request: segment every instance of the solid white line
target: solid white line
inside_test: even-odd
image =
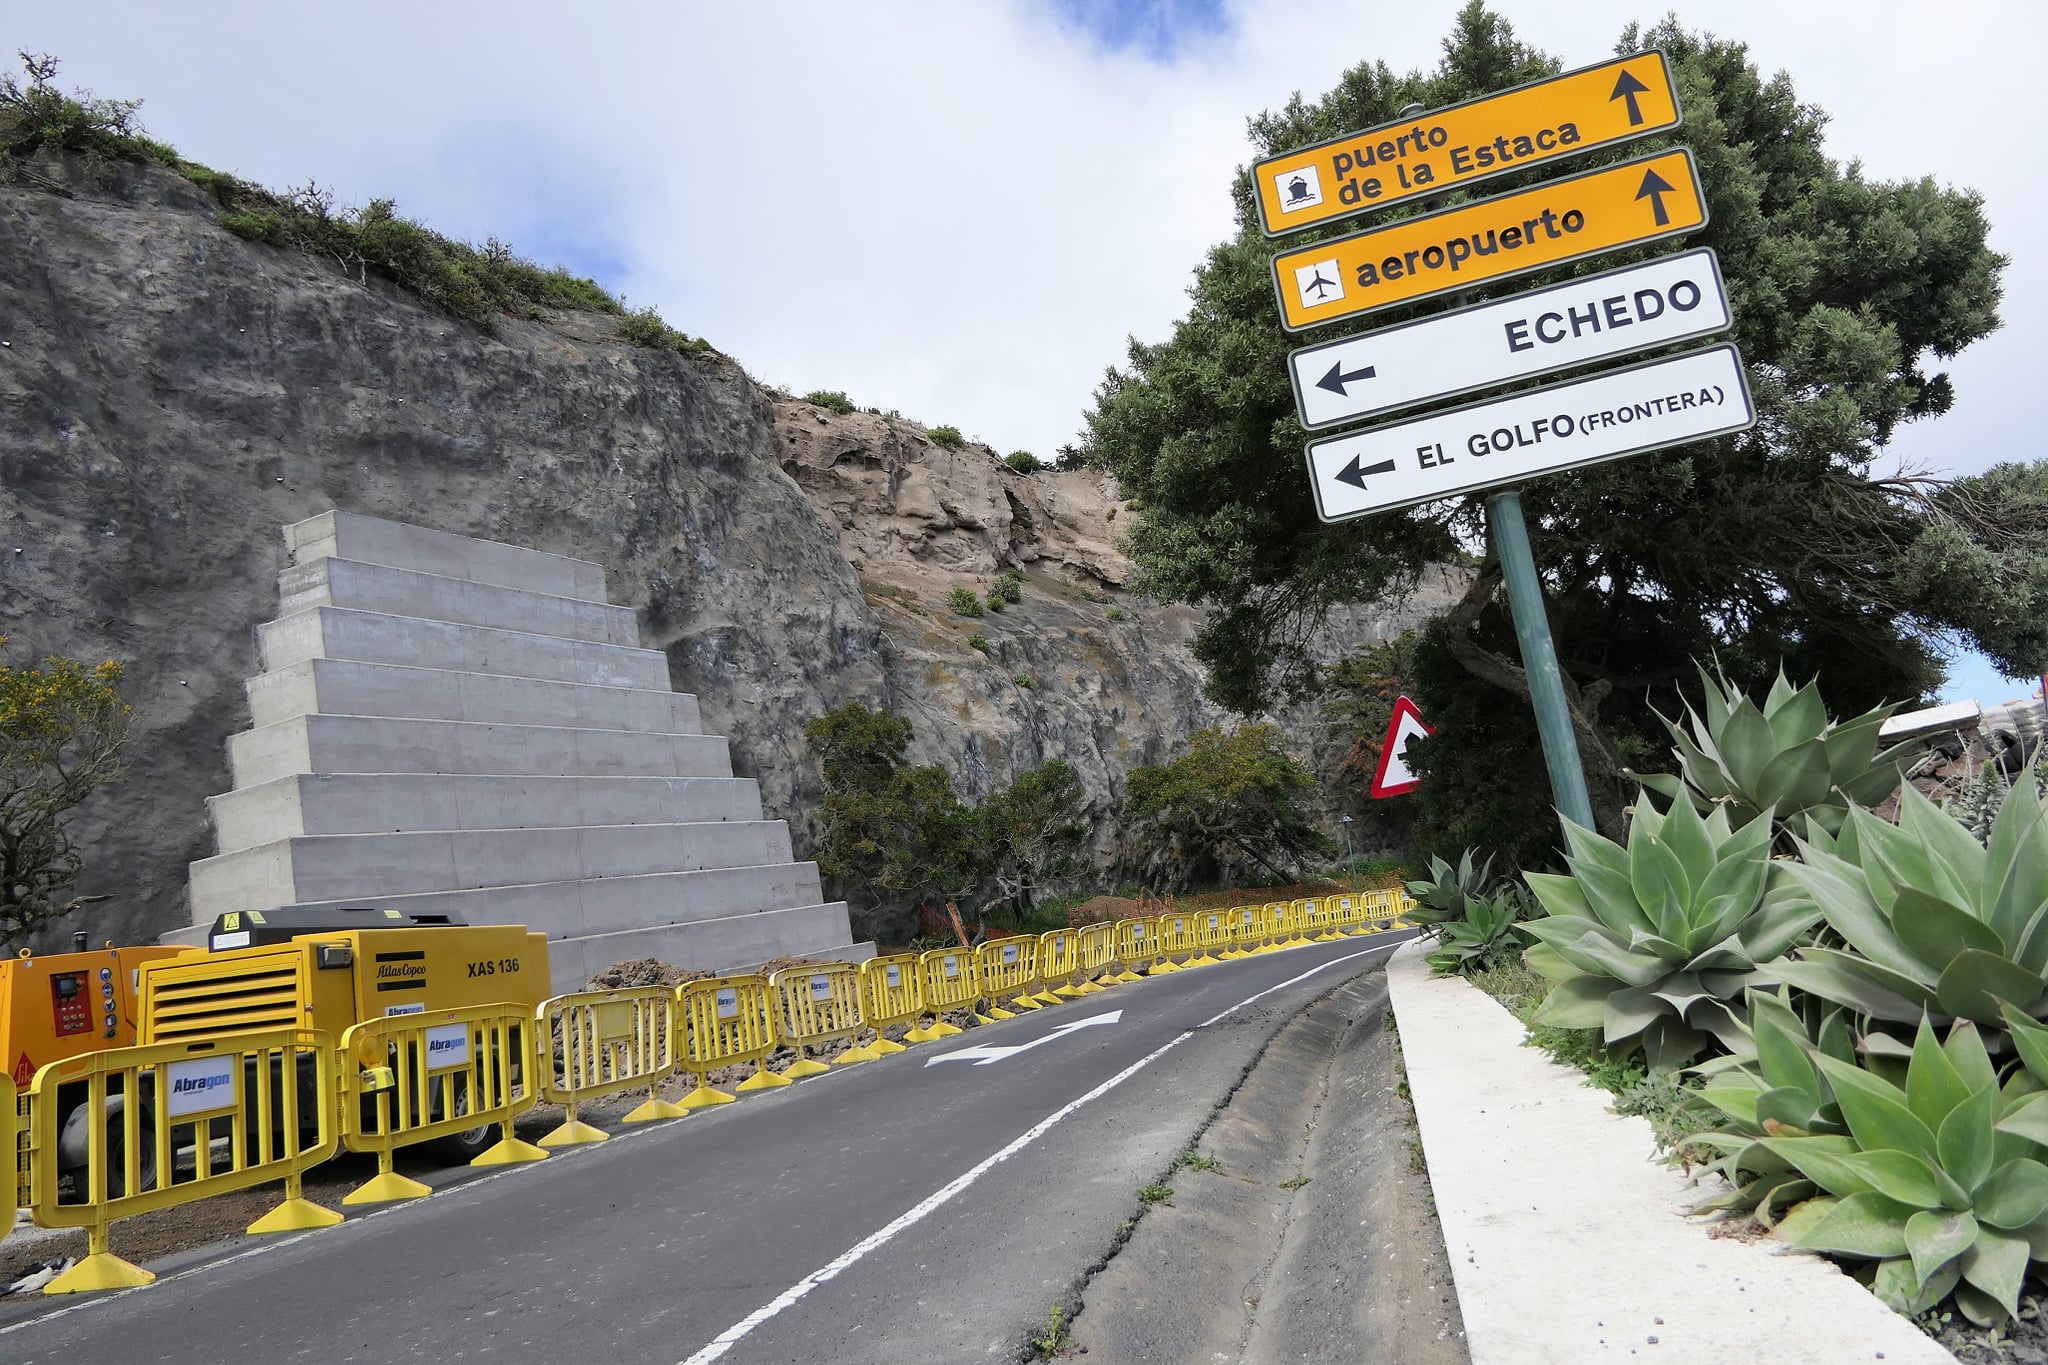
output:
[[[810,1274],[714,1338],[680,1365],[713,1365],[753,1331],[959,1195],[990,1170],[1028,1146],[1069,1115],[1118,1086],[1191,1037],[1249,1004],[1337,965],[1399,945],[1390,942],[1334,959],[1244,999],[1179,1035],[1099,1085],[1053,1112],[1015,1139],[824,1266]]]

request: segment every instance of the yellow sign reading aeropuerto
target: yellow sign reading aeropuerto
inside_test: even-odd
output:
[[[1277,255],[1272,264],[1284,328],[1295,331],[1699,229],[1709,216],[1690,149],[1678,149]]]
[[[1653,49],[1262,160],[1252,167],[1263,231],[1274,236],[1451,189],[1574,154],[1670,129],[1681,121],[1677,98],[1665,54]]]

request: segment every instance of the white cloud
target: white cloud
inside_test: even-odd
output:
[[[145,101],[149,126],[193,157],[274,185],[319,178],[353,203],[381,194],[457,236],[499,235],[536,254],[568,252],[686,331],[707,336],[770,382],[843,389],[858,400],[1046,454],[1073,435],[1103,367],[1121,359],[1125,334],[1160,339],[1184,310],[1190,269],[1229,228],[1228,177],[1248,156],[1243,120],[1299,91],[1314,98],[1356,61],[1379,58],[1398,70],[1434,64],[1457,0],[1402,4],[1301,0],[1235,5],[1228,29],[1187,43],[1170,64],[1101,49],[1034,0],[966,5],[889,0],[715,7],[365,4],[314,12],[266,3],[177,6],[29,1],[0,23],[0,39],[63,56],[67,79]],[[2048,30],[2042,8],[2023,1],[1929,6],[1915,0],[1718,0],[1699,21],[1748,40],[1766,71],[1784,67],[1833,117],[1830,149],[1887,177],[1928,173],[1985,190],[2009,270],[2005,330],[1958,362],[1959,411],[1900,439],[1905,454],[1958,469],[2031,453],[2022,364],[2043,352],[2044,279],[2028,79],[2001,54],[2037,51]],[[1574,0],[1511,13],[1522,34],[1574,65],[1599,59],[1639,8],[1619,0]]]

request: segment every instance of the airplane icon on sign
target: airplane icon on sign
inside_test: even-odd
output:
[[[1304,288],[1304,294],[1314,293],[1318,301],[1322,299],[1327,291],[1337,287],[1336,282],[1325,278],[1318,269],[1309,283]]]

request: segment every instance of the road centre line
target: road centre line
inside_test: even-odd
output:
[[[1190,1038],[1258,1000],[1333,967],[1399,945],[1403,939],[1330,960],[1242,1000],[1184,1032],[1089,1091],[1053,1112],[1015,1139],[818,1270],[811,1273],[719,1335],[680,1365],[713,1365],[753,1331],[806,1297],[811,1291],[834,1278],[956,1198],[995,1166],[1017,1154],[1074,1112],[1117,1087]]]

